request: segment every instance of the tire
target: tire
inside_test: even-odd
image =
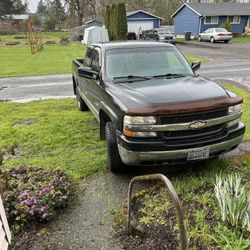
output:
[[[201,36],[198,37],[200,38],[198,38],[201,43],[203,41]]]
[[[230,40],[225,40],[224,43],[228,43],[229,41]]]
[[[77,89],[76,91],[76,95],[78,110],[82,112],[84,111],[88,111],[89,110],[88,107],[85,102],[80,95]]]
[[[125,165],[124,164],[121,160],[118,149],[117,140],[115,130],[111,122],[107,122],[105,128],[106,139],[107,147],[107,166],[112,173],[117,173],[121,172],[124,168]]]
[[[215,41],[214,37],[211,37],[210,39],[211,43],[215,43]]]

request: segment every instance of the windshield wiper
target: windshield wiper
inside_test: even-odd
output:
[[[177,73],[166,73],[168,74],[156,75],[152,77],[154,78],[158,78],[159,76],[159,78],[163,77],[170,78],[175,78],[188,76],[188,75]]]
[[[127,81],[133,81],[131,82],[135,81],[148,80],[152,78],[144,76],[132,75],[128,75],[126,76],[120,76],[112,78],[115,80],[123,79]]]

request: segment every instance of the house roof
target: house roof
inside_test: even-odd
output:
[[[17,14],[13,15],[5,15],[4,17],[8,19],[17,20],[28,20],[29,18],[29,14]]]
[[[164,19],[160,17],[145,11],[141,10],[134,10],[136,11],[131,11],[127,12],[127,17],[128,17],[137,13],[140,12],[145,13],[143,14],[149,15],[155,18],[162,19]]]
[[[89,24],[93,22],[97,22],[101,24],[102,24],[102,22],[98,20],[94,20],[96,19],[92,20],[91,20],[85,23],[85,24]]]
[[[250,4],[248,3],[185,3],[171,16],[173,17],[185,6],[186,6],[201,16],[229,16],[238,15],[240,16],[245,15],[249,16],[250,14]]]

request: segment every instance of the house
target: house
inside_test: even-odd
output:
[[[127,12],[127,18],[128,28],[128,32],[135,32],[137,35],[140,31],[147,30],[148,30],[160,27],[162,18],[147,12],[142,10],[135,10],[137,11],[133,11]]]
[[[192,32],[192,35],[197,35],[202,32],[209,28],[219,27],[223,23],[227,20],[229,20],[232,26],[232,33],[243,33],[245,30],[245,26],[250,27],[250,3],[184,3],[172,16],[174,19],[174,30],[177,35],[183,35],[187,31]]]
[[[91,20],[85,23],[87,26],[88,27],[96,26],[95,27],[97,26],[98,27],[103,27],[103,23],[100,21],[93,19],[95,20]]]
[[[5,15],[2,20],[1,22],[2,26],[4,23],[5,25],[9,24],[10,26],[9,31],[14,32],[26,32],[27,30],[27,21],[29,20],[30,16],[29,14],[14,14],[12,15]],[[2,30],[2,27],[1,28]]]

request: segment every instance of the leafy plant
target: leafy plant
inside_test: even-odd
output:
[[[231,175],[224,179],[220,176],[216,176],[216,183],[214,188],[216,197],[218,202],[221,213],[221,217],[223,222],[227,221],[232,225],[237,227],[240,226],[244,230],[250,231],[250,199],[245,191],[246,188],[245,185],[241,185],[241,177],[235,174],[236,175]]]
[[[222,23],[220,27],[223,28],[225,28],[227,31],[232,32],[232,27],[231,23],[227,20],[223,23]]]
[[[71,189],[71,185],[66,175],[62,171],[58,170],[50,171],[52,170],[46,170],[42,168],[35,168],[22,167],[14,169],[4,170],[0,172],[0,192],[2,195],[7,216],[10,223],[15,230],[19,230],[26,224],[31,221],[50,221],[56,214],[57,210],[66,206],[68,202]]]

